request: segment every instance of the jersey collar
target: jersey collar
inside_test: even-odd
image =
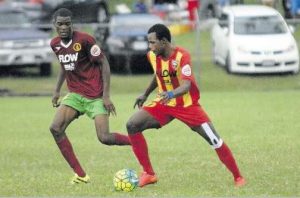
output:
[[[65,44],[61,41],[60,40],[60,45],[64,47],[64,48],[68,48],[71,44],[72,43],[72,39],[66,44]]]

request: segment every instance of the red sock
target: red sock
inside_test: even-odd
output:
[[[115,144],[118,145],[131,145],[129,138],[127,135],[123,135],[119,133],[113,133],[115,138]]]
[[[146,141],[142,133],[140,132],[137,133],[129,135],[129,138],[131,142],[132,148],[133,151],[136,157],[143,168],[144,171],[151,175],[153,175],[155,174],[152,167],[149,157],[148,153],[148,149]]]
[[[83,177],[86,175],[80,164],[75,155],[71,144],[67,137],[66,137],[56,142],[61,152],[65,159],[74,171],[78,176]]]
[[[241,177],[241,175],[238,168],[234,158],[228,146],[223,142],[222,146],[216,149],[215,149],[219,158],[223,163],[231,172],[233,175],[235,179],[239,177]]]

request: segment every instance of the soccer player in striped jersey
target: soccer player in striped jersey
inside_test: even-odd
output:
[[[93,37],[85,33],[77,31],[73,31],[72,22],[72,14],[68,9],[62,8],[54,12],[54,23],[58,36],[53,38],[50,45],[57,57],[61,67],[56,86],[52,100],[53,107],[58,107],[57,112],[51,125],[50,130],[61,152],[65,159],[74,171],[75,175],[70,182],[75,183],[87,183],[91,180],[79,163],[68,138],[65,131],[69,124],[81,115],[85,114],[89,117],[94,120],[97,135],[100,142],[107,145],[131,145],[127,135],[123,135],[119,133],[109,133],[109,114],[116,115],[115,107],[110,98],[110,67],[108,61]],[[65,80],[66,81],[69,92],[62,100],[59,105],[60,90]]]
[[[233,174],[235,186],[243,186],[246,182],[240,172],[230,149],[220,137],[217,133],[211,121],[199,103],[200,93],[193,74],[190,55],[185,49],[171,45],[171,35],[169,30],[165,25],[157,24],[148,29],[148,41],[150,50],[147,55],[148,59],[152,66],[155,74],[150,84],[143,94],[137,98],[134,107],[138,106],[139,110],[131,117],[127,123],[127,128],[133,151],[137,159],[143,168],[143,172],[139,179],[139,186],[142,187],[149,184],[156,183],[158,179],[152,167],[148,153],[148,149],[146,141],[142,133],[145,130],[151,128],[159,128],[169,123],[174,119],[180,120],[204,138],[215,150],[220,160],[228,169]],[[158,97],[146,105],[143,105],[150,93],[156,89],[158,88]]]

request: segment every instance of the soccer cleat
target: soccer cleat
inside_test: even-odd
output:
[[[157,176],[155,175],[151,175],[145,172],[143,172],[140,177],[139,180],[138,186],[141,187],[142,187],[149,184],[153,184],[157,182],[158,180]]]
[[[235,178],[234,181],[236,187],[241,187],[245,185],[246,184],[246,180],[242,177],[237,177],[239,178]]]
[[[85,184],[90,182],[90,177],[87,175],[83,177],[78,176],[75,172],[75,176],[72,178],[71,183],[72,184],[80,184],[85,183]]]

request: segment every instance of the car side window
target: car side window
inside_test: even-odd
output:
[[[223,28],[226,27],[228,28],[229,26],[229,18],[227,14],[223,13],[222,13],[218,19],[219,26]]]

